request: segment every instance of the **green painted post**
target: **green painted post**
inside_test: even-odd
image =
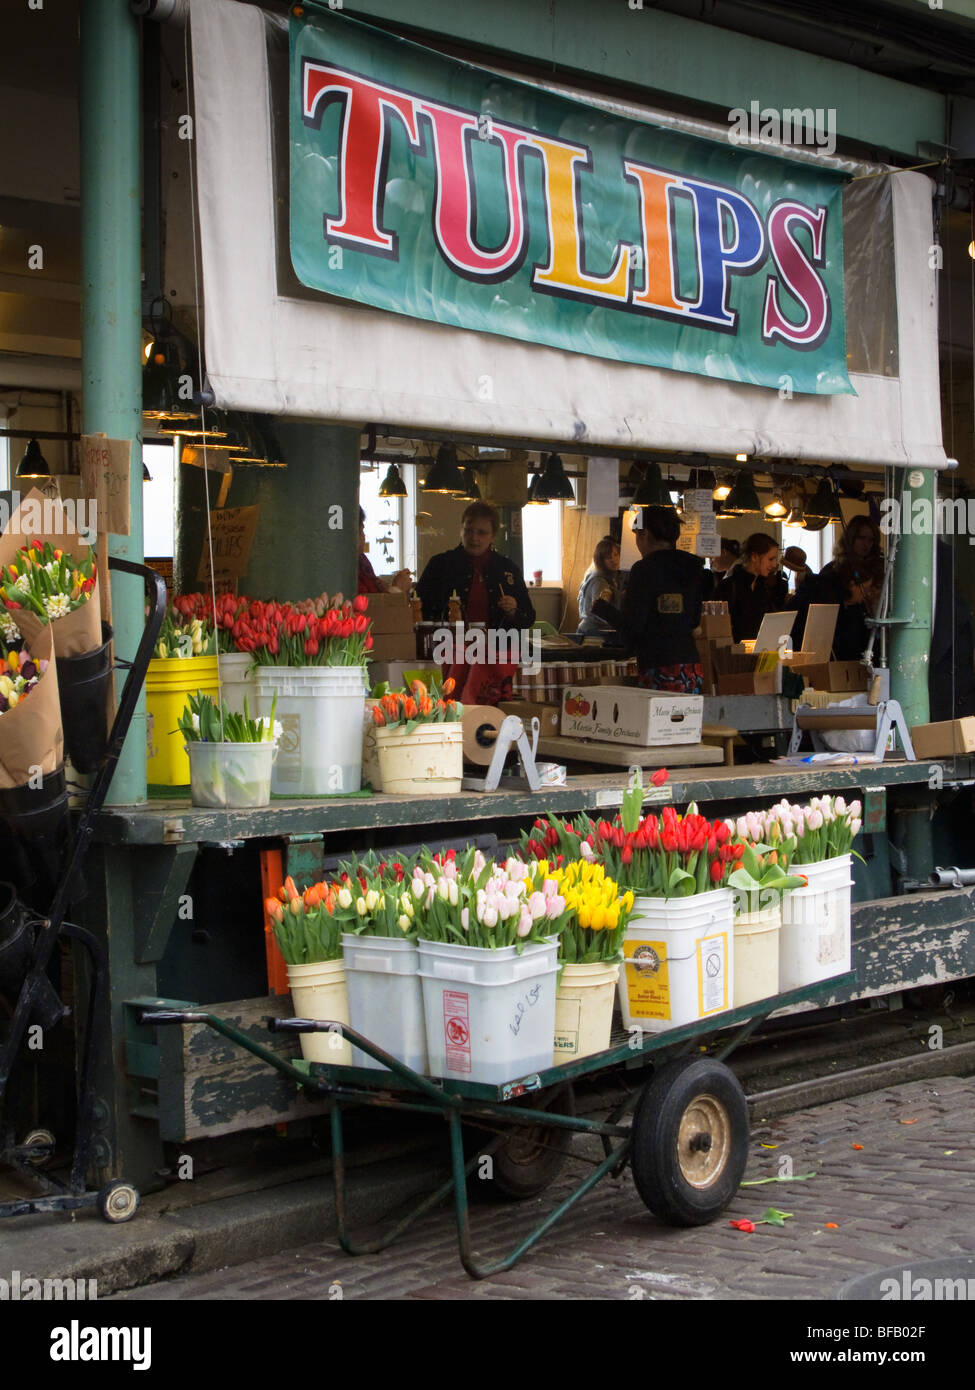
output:
[[[904,470],[898,481],[898,494],[902,500],[902,525],[894,567],[890,617],[908,620],[890,627],[889,650],[891,697],[899,701],[909,727],[929,721],[929,696],[928,687],[934,587],[934,546],[933,523],[935,491],[935,472],[929,469]],[[933,866],[933,846],[930,810],[927,804],[915,807],[894,818],[892,828],[905,859],[907,876],[920,880],[927,878]],[[932,524],[926,529],[911,522],[918,516],[918,502],[928,502]]]
[[[143,558],[142,508],[140,87],[138,21],[121,0],[87,0],[81,11],[81,76],[80,99],[82,213],[82,351],[84,432],[131,440],[130,497],[130,535],[109,537],[109,552],[139,563]],[[107,798],[113,804],[130,804],[146,800],[145,701],[142,695]],[[142,586],[130,576],[112,579],[113,622],[116,650],[127,659],[133,657],[145,624]]]

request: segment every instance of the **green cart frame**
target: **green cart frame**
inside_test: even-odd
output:
[[[160,1004],[139,1011],[139,1022],[150,1025],[203,1024],[260,1059],[309,1092],[329,1098],[338,1241],[349,1255],[374,1254],[384,1249],[453,1192],[461,1265],[477,1280],[511,1269],[565,1213],[606,1176],[619,1176],[629,1162],[640,1197],[654,1214],[673,1225],[702,1225],[717,1218],[735,1196],[747,1163],[749,1130],[746,1096],[725,1059],[776,1009],[813,1000],[855,982],[852,972],[659,1033],[617,1034],[608,1050],[496,1086],[428,1078],[389,1055],[345,1023],[291,1018],[267,1020],[270,1032],[326,1032],[347,1040],[381,1064],[386,1071],[285,1060],[212,1013]],[[367,1243],[355,1243],[346,1226],[344,1111],[362,1104],[443,1117],[448,1125],[451,1177],[383,1235]],[[599,1135],[605,1156],[591,1173],[505,1257],[485,1265],[475,1261],[471,1238],[467,1180],[489,1155],[495,1184],[504,1197],[529,1198],[544,1190],[560,1171],[570,1133]],[[652,1077],[600,1121],[573,1114],[571,1082],[651,1054],[655,1065]],[[470,1127],[497,1130],[494,1140],[471,1155]],[[700,1055],[704,1039],[715,1038],[713,1055]],[[620,1123],[634,1109],[632,1124]],[[514,1104],[537,1097],[535,1105]]]

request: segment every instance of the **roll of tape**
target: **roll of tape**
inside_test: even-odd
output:
[[[463,734],[463,747],[465,759],[477,765],[488,766],[493,755],[498,733],[505,717],[504,713],[496,707],[475,705],[464,707],[462,718]]]

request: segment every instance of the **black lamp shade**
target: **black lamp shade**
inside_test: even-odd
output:
[[[458,464],[456,449],[450,445],[443,445],[438,452],[437,459],[429,471],[422,485],[422,491],[459,495],[463,494],[466,485],[463,473]]]
[[[827,524],[831,522],[843,522],[835,487],[825,476],[820,483],[814,496],[806,505],[805,512],[807,525],[823,520]]]
[[[550,501],[575,501],[574,493],[571,482],[565,474],[561,458],[555,453],[548,455],[539,486],[540,495]]]
[[[660,466],[655,463],[648,463],[642,482],[638,486],[631,505],[638,507],[657,505],[675,509],[675,505],[663,480]]]
[[[379,496],[383,498],[407,497],[407,488],[396,464],[391,464],[379,490]]]
[[[543,495],[542,486],[542,474],[536,473],[533,478],[530,486],[526,505],[549,505],[549,498]]]
[[[461,470],[465,480],[465,489],[461,496],[460,500],[473,501],[482,501],[480,490],[474,475],[473,468],[466,467]]]
[[[763,510],[751,477],[741,471],[737,476],[729,494],[723,503],[723,513],[730,515],[741,515],[755,513],[759,513]]]
[[[48,464],[42,453],[37,439],[30,439],[27,448],[17,467],[15,477],[19,479],[26,478],[50,478],[52,475]]]

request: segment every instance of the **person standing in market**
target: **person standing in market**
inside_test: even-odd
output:
[[[633,529],[641,558],[632,568],[620,612],[616,615],[610,604],[598,601],[593,606],[597,615],[613,622],[635,653],[642,687],[675,693],[702,694],[704,674],[694,636],[701,617],[705,579],[703,560],[676,547],[681,525],[674,509],[662,506],[643,507],[641,529]]]
[[[619,544],[609,534],[598,541],[593,554],[592,569],[583,579],[578,595],[579,623],[577,629],[577,635],[612,637],[615,631],[608,623],[593,612],[593,604],[598,600],[606,602],[618,609],[622,601],[623,589],[620,572],[620,562],[621,554]]]
[[[768,613],[784,611],[788,596],[787,582],[778,572],[779,562],[779,546],[776,540],[765,533],[753,533],[744,543],[742,560],[717,587],[714,594],[715,600],[728,602],[734,642],[739,642],[756,638],[763,617]]]
[[[431,557],[416,586],[425,621],[450,622],[452,600],[458,604],[465,624],[484,624],[487,629],[522,630],[532,627],[536,614],[521,571],[515,563],[494,549],[501,521],[494,506],[476,501],[466,508],[461,518],[461,540],[459,546]],[[456,658],[449,671],[455,680],[461,703],[492,703],[511,698],[512,678],[518,663],[467,664]]]
[[[874,616],[883,585],[885,562],[879,525],[870,517],[862,514],[848,524],[834,548],[834,559],[796,592],[800,616],[797,627],[802,632],[810,604],[838,604],[839,608],[833,643],[834,657],[840,661],[855,661],[862,656],[868,644],[871,630],[867,621]]]

